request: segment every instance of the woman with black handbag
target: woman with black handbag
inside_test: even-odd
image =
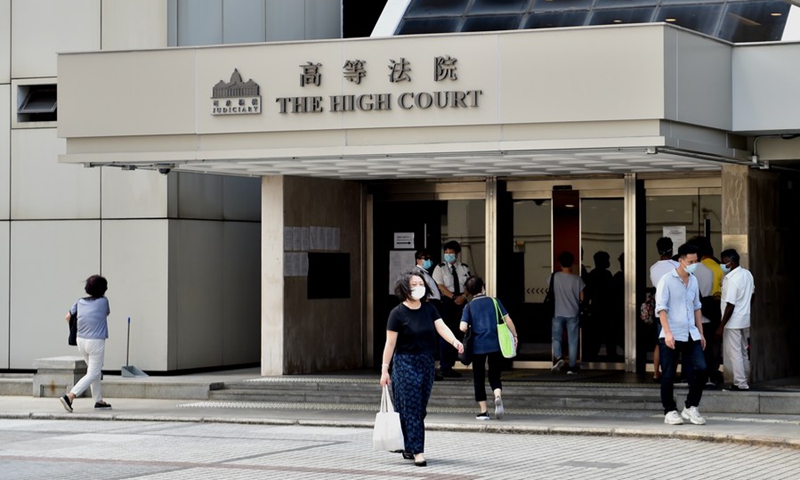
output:
[[[502,391],[501,372],[503,359],[498,334],[498,309],[513,336],[515,349],[518,344],[518,336],[513,322],[500,302],[486,295],[482,277],[474,276],[468,279],[465,284],[465,290],[474,297],[464,310],[459,329],[465,332],[471,328],[471,344],[475,401],[479,404],[480,411],[476,418],[478,420],[489,420],[485,387],[486,364],[488,359],[488,374],[489,382],[494,394],[495,418],[502,419],[504,415],[504,408],[501,395]]]
[[[103,400],[101,384],[101,373],[104,360],[105,341],[108,337],[107,317],[110,313],[109,301],[105,296],[108,286],[107,281],[103,276],[93,275],[86,280],[85,291],[89,296],[78,299],[65,317],[69,321],[70,315],[77,315],[77,347],[87,364],[87,372],[68,393],[60,398],[63,407],[69,412],[73,411],[73,401],[84,392],[87,388],[91,388],[95,409],[111,410],[111,405]]]

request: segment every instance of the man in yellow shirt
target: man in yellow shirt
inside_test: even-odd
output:
[[[714,333],[719,326],[721,318],[720,304],[722,281],[724,274],[720,266],[719,261],[714,258],[714,251],[709,238],[702,236],[698,236],[693,239],[700,249],[701,263],[710,269],[713,274],[713,280],[710,298],[701,299],[703,306],[702,312],[704,318],[708,318],[710,322],[704,324],[704,331],[707,341],[705,353],[708,376],[708,385],[720,386],[724,379],[719,369],[722,359],[722,344]]]

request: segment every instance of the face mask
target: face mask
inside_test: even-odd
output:
[[[444,258],[447,263],[454,263],[456,260],[456,255],[454,254],[446,254],[445,253]]]
[[[423,286],[416,286],[411,289],[411,295],[413,299],[418,300],[422,299],[425,295],[427,289]]]
[[[688,265],[684,268],[687,273],[694,274],[694,273],[698,267],[699,264],[697,263],[693,263],[695,264]]]
[[[430,269],[432,266],[432,260],[428,259],[425,259],[423,262],[423,268],[428,269]]]
[[[728,274],[731,270],[726,264],[722,264],[721,262],[720,267],[724,274]]]

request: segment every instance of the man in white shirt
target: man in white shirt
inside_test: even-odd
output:
[[[724,369],[733,373],[733,383],[729,389],[731,391],[745,391],[750,389],[747,380],[750,368],[749,355],[748,351],[751,307],[754,296],[754,282],[752,274],[746,269],[739,265],[740,257],[737,251],[729,248],[721,253],[721,269],[726,273],[722,282],[722,318],[720,326],[717,331],[717,336],[722,336],[724,353]]]
[[[654,289],[664,274],[674,271],[679,265],[677,261],[672,260],[673,254],[673,242],[671,238],[667,237],[662,237],[657,240],[656,245],[660,257],[659,261],[655,262],[650,268],[650,278]],[[659,346],[657,340],[653,352],[654,380],[658,382],[661,376],[660,370]],[[656,341],[660,332],[660,324],[656,318]]]
[[[661,390],[661,399],[665,414],[664,422],[673,425],[683,424],[685,420],[697,425],[702,425],[706,422],[697,409],[699,405],[706,380],[706,365],[703,353],[706,343],[702,331],[701,305],[697,280],[692,274],[698,267],[698,248],[690,244],[683,244],[678,251],[679,267],[663,276],[657,285],[656,300],[656,311],[662,327],[659,337],[660,359],[662,371]],[[688,369],[685,373],[690,380],[688,393],[683,411],[679,414],[674,396],[674,383],[679,353],[683,355]]]
[[[459,261],[461,246],[457,241],[451,240],[444,244],[444,261],[435,267],[432,276],[438,287],[441,297],[441,308],[440,313],[445,323],[459,338],[461,334],[459,326],[462,317],[462,313],[467,301],[465,286],[466,280],[471,276],[468,265]],[[460,378],[461,374],[453,369],[456,359],[456,352],[441,336],[439,340],[440,348],[440,373],[443,377],[452,378]]]

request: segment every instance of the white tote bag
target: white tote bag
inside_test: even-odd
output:
[[[388,390],[388,386],[383,386],[380,410],[376,415],[373,437],[373,446],[375,451],[384,451],[395,452],[404,450],[404,439],[400,422],[399,414],[394,411],[393,405]]]

